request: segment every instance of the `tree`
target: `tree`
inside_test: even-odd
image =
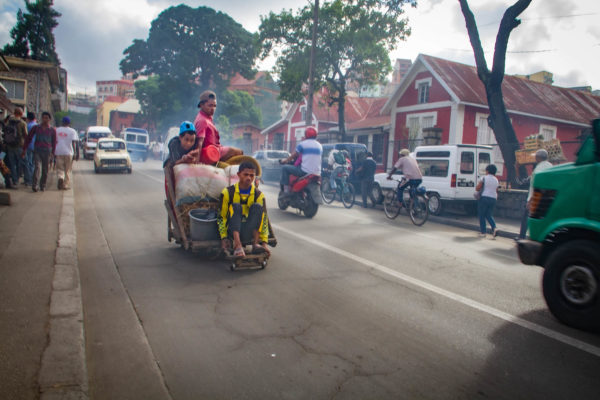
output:
[[[195,114],[198,94],[203,90],[210,88],[216,89],[217,93],[225,87],[228,78],[238,72],[248,79],[254,75],[252,67],[257,54],[254,37],[228,15],[206,7],[192,8],[184,4],[165,9],[152,23],[147,40],[136,39],[124,52],[125,57],[120,62],[121,72],[139,75],[154,75],[159,78],[151,84],[158,85],[158,92],[151,87],[144,87],[147,92],[143,98],[137,97],[142,103],[142,109],[149,114],[151,108],[157,110],[157,121],[166,126],[170,126],[171,122],[162,120],[184,120]]]
[[[231,91],[227,90],[219,97],[217,111],[217,116],[222,115],[227,116],[229,123],[233,124],[248,123],[260,127],[262,123],[262,115],[260,110],[255,105],[253,97],[245,91]]]
[[[394,49],[399,40],[405,40],[410,33],[402,7],[406,4],[416,5],[415,0],[333,0],[322,5],[319,11],[319,24],[327,29],[319,30],[315,52],[314,79],[314,91],[327,86],[330,105],[337,104],[339,131],[345,141],[345,120],[344,116],[347,81],[353,80],[362,85],[382,82],[391,69],[391,65],[388,52]],[[290,11],[283,11],[279,14],[270,13],[267,17],[262,17],[259,38],[262,48],[261,56],[265,58],[275,52],[279,54],[276,65],[281,90],[280,98],[290,101],[298,101],[303,97],[308,76],[312,37],[313,5],[299,9],[295,15]]]
[[[17,21],[15,26],[11,29],[10,35],[14,42],[5,45],[3,49],[4,54],[18,57],[29,58],[37,60],[60,64],[58,56],[56,52],[53,30],[58,24],[57,19],[61,14],[53,9],[53,0],[38,0],[34,2],[25,0],[26,10],[25,14],[20,8],[17,13]]]
[[[504,12],[496,38],[492,70],[488,69],[474,16],[469,7],[467,0],[459,0],[472,47],[474,52],[478,76],[485,88],[490,114],[488,118],[488,124],[493,130],[507,168],[507,179],[510,183],[515,182],[515,167],[516,163],[515,150],[519,150],[519,144],[505,105],[502,92],[502,83],[505,72],[505,61],[508,41],[512,30],[519,26],[522,21],[517,18],[529,5],[532,0],[518,0]]]
[[[142,118],[151,126],[161,131],[166,130],[169,126],[177,125],[184,120],[191,118],[183,116],[186,111],[174,93],[170,88],[168,81],[157,75],[149,77],[147,80],[137,80],[135,83],[135,95],[140,103]]]

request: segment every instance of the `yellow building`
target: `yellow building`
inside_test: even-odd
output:
[[[108,96],[97,108],[97,120],[96,125],[109,127],[110,121],[110,113],[115,110],[123,103],[127,100],[127,98],[116,96]]]

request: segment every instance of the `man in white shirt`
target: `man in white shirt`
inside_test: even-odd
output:
[[[417,188],[422,182],[422,175],[416,160],[410,156],[410,151],[407,149],[403,149],[399,151],[399,158],[394,165],[393,168],[388,175],[387,179],[391,181],[393,173],[397,170],[401,171],[407,181],[403,185],[399,186],[397,195],[401,207],[402,205],[403,193],[405,188],[410,187]]]
[[[287,165],[282,166],[281,182],[282,188],[285,192],[289,192],[289,176],[294,175],[300,177],[308,174],[321,175],[321,168],[322,146],[316,139],[318,135],[316,129],[312,127],[308,127],[305,132],[305,139],[298,144],[295,151],[287,158],[279,162],[283,164],[287,164],[301,156],[301,166]]]
[[[62,126],[56,129],[56,136],[57,140],[55,152],[57,174],[58,176],[58,190],[66,190],[70,188],[72,165],[74,150],[76,147],[79,140],[78,134],[74,129],[70,127],[70,118],[66,116],[62,118]],[[78,160],[78,155],[76,155],[74,160]]]
[[[535,174],[553,166],[548,160],[548,152],[544,149],[540,149],[535,152],[536,166],[534,169],[530,178],[530,185],[527,200],[526,206],[522,217],[519,237],[516,239],[525,239],[527,230],[527,224],[531,198],[533,194],[533,181]]]

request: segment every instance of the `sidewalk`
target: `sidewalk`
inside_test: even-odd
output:
[[[57,191],[50,173],[46,192],[33,193],[31,189],[20,185],[17,190],[0,190],[10,195],[11,206],[0,206],[0,289],[2,301],[0,311],[0,380],[2,384],[2,398],[51,400],[56,399],[87,399],[87,374],[85,360],[83,325],[83,314],[77,262],[73,191]]]

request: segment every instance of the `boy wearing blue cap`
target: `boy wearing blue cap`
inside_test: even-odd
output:
[[[59,190],[66,190],[70,188],[72,164],[76,147],[79,140],[78,134],[74,129],[70,127],[70,118],[66,116],[62,118],[62,126],[56,129],[56,140],[57,138],[55,153],[56,166],[58,178],[57,185]],[[78,155],[76,155],[74,160],[78,160]]]

